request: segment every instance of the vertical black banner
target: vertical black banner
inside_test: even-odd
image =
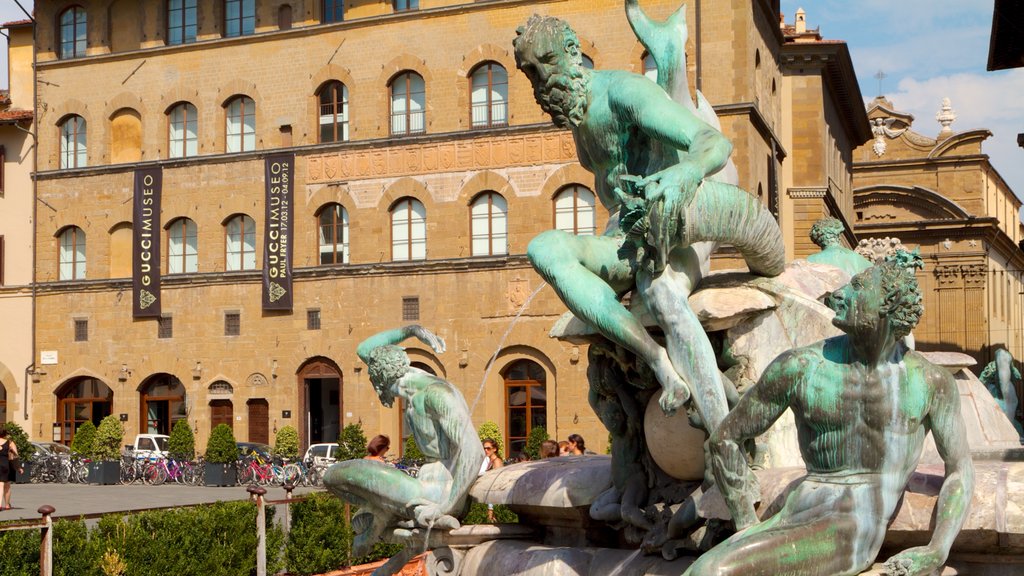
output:
[[[161,239],[160,213],[162,182],[162,169],[157,167],[137,170],[134,173],[133,221],[133,317],[159,317],[161,313],[160,288],[161,281],[160,270],[160,257]]]
[[[292,221],[294,154],[283,154],[269,157],[265,159],[265,203],[266,207],[264,245],[262,306],[264,310],[292,310],[293,305],[292,262]]]

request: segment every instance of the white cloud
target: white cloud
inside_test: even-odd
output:
[[[1024,151],[1016,145],[1016,135],[1024,131],[1024,100],[1018,96],[1024,93],[1024,68],[1000,73],[963,73],[939,76],[921,80],[906,78],[900,81],[896,91],[886,95],[897,109],[915,115],[914,131],[930,136],[937,134],[939,127],[933,116],[940,109],[942,97],[949,97],[958,118],[953,128],[956,132],[983,127],[993,132],[994,136],[983,144],[983,151],[990,155],[993,165],[1019,196],[1024,194]]]

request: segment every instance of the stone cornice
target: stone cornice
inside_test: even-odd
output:
[[[820,198],[824,198],[828,192],[828,188],[824,187],[792,187],[787,189],[787,195],[791,198],[797,199]]]
[[[781,141],[769,125],[757,106],[753,103],[747,102],[742,102],[712,106],[714,110],[719,117],[743,115],[750,116],[751,122],[765,140],[775,143],[777,155],[777,161],[782,162],[788,155]]]
[[[782,46],[781,63],[784,69],[810,65],[821,66],[824,72],[823,76],[830,88],[829,92],[838,111],[838,115],[855,147],[871,140],[872,132],[847,44],[843,42],[810,42],[806,43],[787,43]]]
[[[550,140],[558,140],[559,156],[563,161],[575,161],[575,146],[570,132],[547,123],[481,130],[477,129],[411,136],[381,138],[324,144],[315,144],[238,153],[202,155],[188,158],[164,159],[133,163],[112,164],[74,169],[52,170],[37,172],[36,177],[38,181],[110,174],[128,173],[140,168],[152,167],[177,168],[261,160],[270,155],[294,152],[297,156],[335,156],[350,155],[354,157],[362,154],[387,157],[417,147],[445,147],[453,150],[473,146],[473,142],[477,140],[489,142],[537,139],[545,143]]]
[[[292,271],[296,282],[329,279],[368,277],[425,275],[508,270],[533,270],[525,255],[510,255],[502,257],[482,257],[430,260],[414,262],[392,262],[296,268]],[[258,284],[262,277],[261,269],[241,272],[217,272],[165,275],[160,278],[163,289],[218,285]],[[44,282],[36,284],[39,295],[69,293],[102,292],[113,290],[131,290],[132,278]]]
[[[954,156],[947,156],[934,158],[918,157],[905,159],[887,160],[881,160],[858,162],[852,163],[852,170],[855,172],[861,172],[883,168],[899,168],[941,164],[986,163],[990,160],[988,154],[974,154],[976,155]]]

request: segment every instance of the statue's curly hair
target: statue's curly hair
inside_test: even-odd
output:
[[[403,348],[395,345],[385,345],[374,348],[369,352],[368,371],[369,378],[378,394],[389,387],[408,372],[410,365],[410,361]]]
[[[873,267],[879,271],[881,283],[882,297],[882,311],[892,324],[896,337],[901,338],[910,333],[920,320],[924,310],[922,302],[922,297],[918,283],[911,269],[900,263],[887,261],[878,264]],[[871,268],[861,273],[868,273]]]
[[[810,231],[809,236],[813,243],[821,248],[825,248],[830,245],[837,243],[839,238],[845,230],[844,224],[838,219],[831,217],[828,217],[817,220],[813,225]]]
[[[525,25],[518,27],[516,31],[517,36],[513,41],[513,46],[518,67],[521,63],[522,54],[539,38],[552,37],[560,37],[562,41],[562,47],[576,65],[582,66],[582,54],[579,41],[576,34],[566,21],[555,17],[533,14]]]

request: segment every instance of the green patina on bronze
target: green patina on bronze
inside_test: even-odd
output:
[[[397,344],[413,336],[439,353],[445,352],[444,340],[424,328],[414,325],[379,333],[362,342],[356,352],[367,365],[370,380],[382,403],[390,407],[399,398],[405,400],[402,417],[405,429],[410,431],[426,461],[415,478],[392,466],[374,460],[351,460],[333,465],[324,475],[324,484],[331,493],[359,507],[359,513],[351,520],[354,532],[353,557],[364,556],[375,543],[383,539],[406,544],[402,551],[373,573],[378,576],[394,574],[413,556],[423,550],[429,529],[450,530],[461,526],[457,518],[465,512],[467,494],[478,473],[484,454],[464,398],[456,387],[444,380],[410,365],[409,357]]]
[[[820,252],[808,256],[807,260],[813,263],[826,264],[834,266],[846,272],[852,276],[866,269],[871,266],[871,262],[861,255],[841,244],[840,239],[845,229],[844,224],[838,219],[830,217],[818,220],[812,227],[810,233],[810,239],[821,248]]]
[[[979,377],[998,404],[1000,408],[1017,430],[1018,434],[1024,438],[1024,429],[1017,415],[1019,401],[1016,391],[1016,387],[1022,380],[1021,374],[1014,364],[1014,360],[1011,354],[1003,348],[998,348],[995,353],[995,359],[986,366]]]
[[[835,312],[834,324],[846,334],[785,353],[773,361],[716,430],[710,440],[718,482],[740,532],[698,559],[686,574],[718,574],[822,576],[859,574],[874,562],[890,520],[916,464],[927,433],[931,432],[946,466],[946,476],[938,498],[936,520],[931,543],[895,554],[884,565],[885,574],[925,576],[943,564],[965,519],[973,488],[973,469],[967,445],[956,382],[949,372],[904,346],[903,339],[919,321],[922,311],[920,290],[907,261],[896,258],[864,270],[825,300]],[[807,475],[788,495],[785,505],[777,514],[759,524],[745,478],[750,474],[739,443],[765,432],[788,408],[794,412]]]

